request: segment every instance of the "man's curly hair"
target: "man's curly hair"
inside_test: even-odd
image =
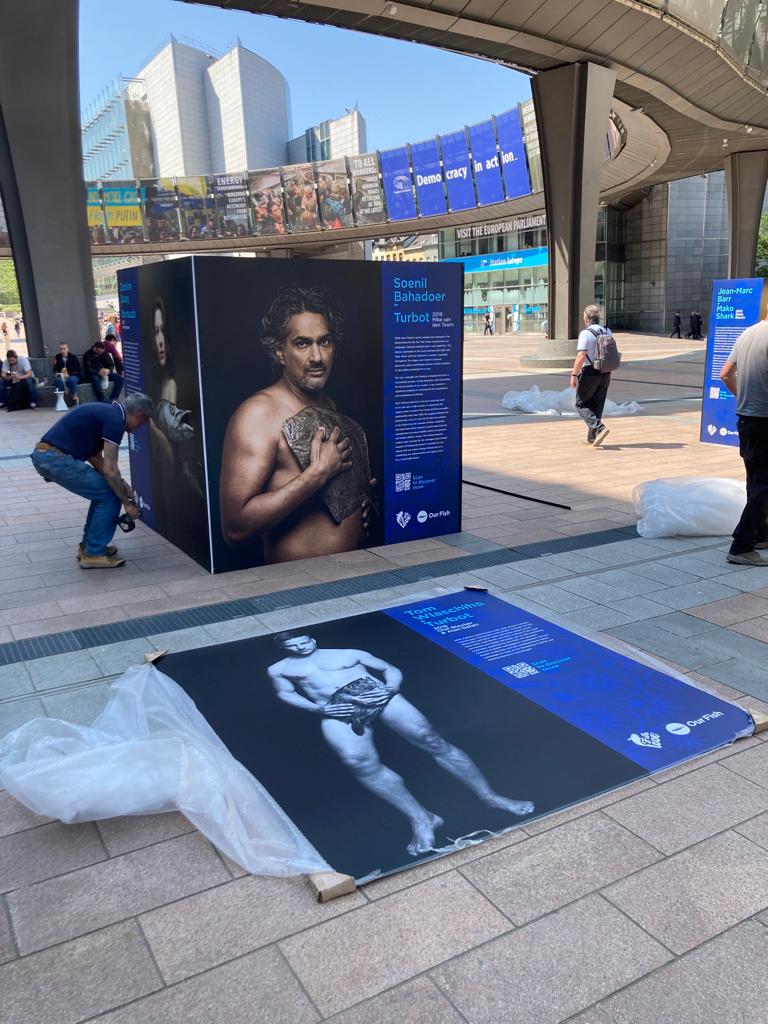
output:
[[[268,311],[261,321],[260,342],[272,365],[277,368],[282,365],[277,357],[277,350],[285,341],[289,321],[292,316],[303,313],[315,313],[324,317],[327,322],[330,336],[335,346],[339,345],[343,338],[343,315],[341,306],[336,296],[318,287],[307,288],[290,286],[281,290],[274,299]]]

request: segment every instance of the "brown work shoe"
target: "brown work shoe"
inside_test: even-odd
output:
[[[85,552],[79,560],[81,569],[90,569],[101,568],[108,569],[120,567],[125,564],[125,559],[112,556],[106,554],[102,555],[89,555]]]
[[[113,556],[117,554],[118,550],[117,546],[113,545],[108,545],[106,551],[106,555]],[[78,546],[77,559],[80,560],[85,553],[84,543],[83,545],[82,541]]]

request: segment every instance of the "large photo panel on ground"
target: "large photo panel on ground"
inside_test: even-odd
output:
[[[129,436],[131,475],[143,521],[210,571],[208,509],[203,449],[203,425],[200,400],[194,303],[193,264],[187,258],[118,271],[118,278],[127,392],[144,391],[154,400],[154,413],[151,422]]]
[[[492,596],[467,591],[388,609],[168,656],[160,667],[185,690],[234,756],[250,770],[331,866],[360,880],[400,870],[478,841],[725,744],[753,730],[747,712],[655,668],[608,649]]]

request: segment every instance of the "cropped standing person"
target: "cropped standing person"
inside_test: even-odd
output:
[[[584,309],[583,318],[585,328],[579,335],[576,355],[569,385],[576,388],[575,406],[578,413],[588,426],[587,443],[595,447],[601,445],[609,433],[609,429],[601,420],[611,379],[610,373],[595,368],[597,340],[602,334],[611,335],[610,329],[600,325],[600,311],[597,305],[591,304]]]
[[[721,372],[721,380],[728,390],[737,397],[737,408],[740,451],[746,469],[747,501],[740,520],[733,534],[733,542],[726,557],[728,562],[743,565],[768,566],[768,562],[758,552],[768,549],[768,310],[765,319],[746,329],[737,339],[733,349]]]
[[[123,403],[105,404],[87,403],[63,415],[36,445],[31,457],[34,467],[46,482],[53,482],[91,501],[78,554],[81,569],[122,567],[125,560],[116,556],[118,551],[111,543],[122,508],[133,519],[140,518],[140,512],[134,503],[131,486],[121,476],[118,466],[119,447],[125,431],[132,432],[149,420],[153,410],[152,400],[145,394],[135,393],[128,396]]]

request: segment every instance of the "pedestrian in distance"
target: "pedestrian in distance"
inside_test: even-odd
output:
[[[740,453],[745,465],[747,494],[746,504],[733,535],[733,541],[726,557],[728,562],[747,566],[768,566],[768,561],[759,552],[768,549],[768,309],[764,319],[747,329],[738,337],[721,373],[721,379],[726,388],[736,396]]]
[[[124,565],[125,560],[117,556],[117,548],[111,543],[122,509],[132,521],[138,519],[141,514],[134,501],[132,487],[122,478],[118,465],[119,448],[125,431],[132,432],[149,421],[153,410],[153,401],[144,393],[132,393],[121,403],[87,403],[63,415],[36,445],[31,457],[35,469],[46,482],[54,482],[73,493],[91,500],[77,556],[82,569],[115,568]]]
[[[493,330],[490,313],[486,312],[484,316],[484,328],[483,335],[493,334]]]
[[[620,364],[620,355],[609,327],[600,325],[600,311],[597,305],[589,304],[583,312],[584,327],[578,338],[576,355],[569,385],[576,388],[575,406],[578,413],[588,426],[587,443],[594,447],[600,446],[609,434],[609,428],[601,421],[611,377],[611,371],[617,369]]]
[[[674,323],[673,330],[669,338],[677,337],[679,340],[681,337],[681,325],[682,321],[680,312],[679,311],[674,314]]]

